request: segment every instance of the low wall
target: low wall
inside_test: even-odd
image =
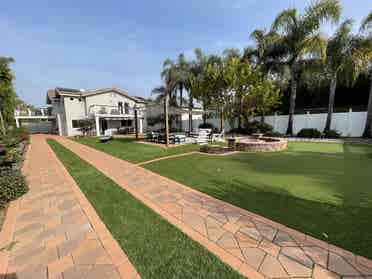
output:
[[[235,145],[235,150],[237,151],[252,152],[272,152],[281,151],[287,149],[288,145],[288,143],[286,139],[274,138],[262,137],[258,139],[245,138],[237,139],[237,141]]]

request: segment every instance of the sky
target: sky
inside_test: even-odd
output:
[[[152,88],[161,85],[160,73],[163,61],[167,58],[175,59],[182,52],[191,60],[194,48],[200,48],[208,54],[220,54],[225,48],[237,48],[241,50],[252,43],[249,39],[249,34],[256,28],[269,28],[276,15],[285,8],[292,7],[303,10],[312,0],[146,0],[66,0],[62,1],[50,0],[12,0],[1,3],[0,16],[0,56],[12,56],[16,61],[11,65],[16,77],[15,86],[17,94],[28,103],[38,106],[45,106],[46,92],[48,88],[63,87],[82,89],[88,89],[112,87],[120,87],[133,95],[149,97]],[[354,18],[356,27],[372,8],[372,0],[341,0],[343,7],[342,18]],[[333,26],[323,26],[324,32],[331,34]]]

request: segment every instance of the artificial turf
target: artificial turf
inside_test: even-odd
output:
[[[142,278],[218,278],[243,278],[196,242],[192,240],[157,214],[140,202],[110,179],[86,162],[54,140],[49,139],[48,143],[57,155],[93,206],[116,240],[126,253],[140,274]]]
[[[134,163],[139,163],[163,157],[174,155],[181,154],[194,151],[197,151],[201,148],[197,145],[193,144],[186,144],[174,147],[166,148],[138,142],[132,138],[116,138],[112,140],[105,143],[99,142],[99,138],[93,137],[82,137],[74,139],[74,140],[80,143],[84,144],[112,155],[124,160]]]
[[[290,143],[288,151],[275,153],[241,153],[225,156],[215,156],[196,154],[154,162],[143,165],[146,168],[203,192],[301,231],[372,259],[372,147],[363,145],[319,143]]]

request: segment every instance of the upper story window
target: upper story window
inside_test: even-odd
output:
[[[118,110],[120,114],[124,114],[123,107],[123,103],[122,102],[118,102]]]
[[[125,102],[124,107],[125,114],[129,114],[129,105],[130,104],[126,103]]]

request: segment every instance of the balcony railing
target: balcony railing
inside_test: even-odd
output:
[[[52,116],[51,111],[52,110],[46,109],[40,109],[34,110],[28,109],[30,110],[15,110],[15,113],[14,111],[15,116]]]
[[[94,116],[95,115],[109,115],[116,116],[114,115],[121,116],[134,116],[135,112],[135,108],[127,107],[128,108],[123,107],[122,111],[120,111],[118,106],[102,105],[93,105],[89,107],[88,111],[88,115]],[[137,109],[138,116],[141,116],[142,114],[141,110]]]

